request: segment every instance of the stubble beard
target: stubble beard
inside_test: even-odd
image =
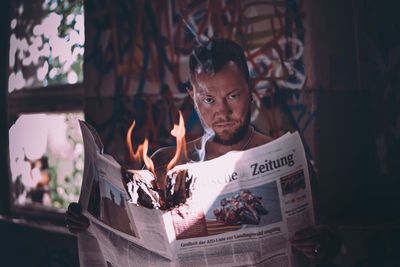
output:
[[[232,145],[236,144],[242,140],[245,136],[248,130],[250,124],[251,112],[250,107],[249,107],[244,123],[234,132],[227,135],[229,136],[222,136],[217,133],[214,131],[215,134],[212,140],[216,143],[218,144],[227,145]],[[202,121],[202,123],[204,129],[205,125]]]

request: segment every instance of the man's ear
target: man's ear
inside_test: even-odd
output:
[[[253,92],[255,89],[256,82],[254,77],[250,77],[249,79],[249,83],[248,84],[250,92]]]
[[[194,93],[193,90],[193,82],[190,82],[190,83],[186,88],[187,91],[193,100]]]

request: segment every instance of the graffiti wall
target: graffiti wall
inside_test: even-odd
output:
[[[188,65],[188,55],[197,43],[212,37],[225,37],[233,39],[241,45],[245,51],[251,76],[256,80],[256,91],[252,120],[256,129],[273,137],[277,137],[290,130],[298,130],[304,138],[307,153],[312,159],[313,153],[313,124],[315,113],[313,92],[305,88],[306,76],[303,64],[305,31],[303,25],[303,20],[306,14],[302,11],[302,1],[296,0],[252,1],[230,0],[206,1],[173,0],[169,1],[101,1],[87,0],[86,5],[86,41],[85,84],[87,93],[86,106],[86,119],[98,129],[102,136],[107,151],[122,160],[124,156],[121,152],[125,146],[125,133],[135,118],[136,124],[133,134],[134,143],[138,144],[146,137],[150,138],[152,152],[161,146],[174,144],[169,133],[177,119],[177,111],[182,109],[186,125],[189,140],[202,134],[202,129],[190,98],[185,91],[189,84]]]

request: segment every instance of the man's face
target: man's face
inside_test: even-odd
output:
[[[214,141],[220,143],[228,145],[234,144],[241,140],[246,133],[250,120],[250,91],[243,74],[235,63],[230,62],[220,71],[213,75],[208,74],[201,72],[196,75],[196,80],[193,84],[193,90],[188,90],[192,97],[201,121],[204,127],[211,128],[215,133]]]

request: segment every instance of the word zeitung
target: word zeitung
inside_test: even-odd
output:
[[[271,171],[284,166],[287,165],[290,167],[294,165],[293,154],[288,154],[287,156],[274,160],[270,160],[266,159],[264,163],[256,163],[249,165],[252,169],[252,174],[253,176],[270,171]]]

